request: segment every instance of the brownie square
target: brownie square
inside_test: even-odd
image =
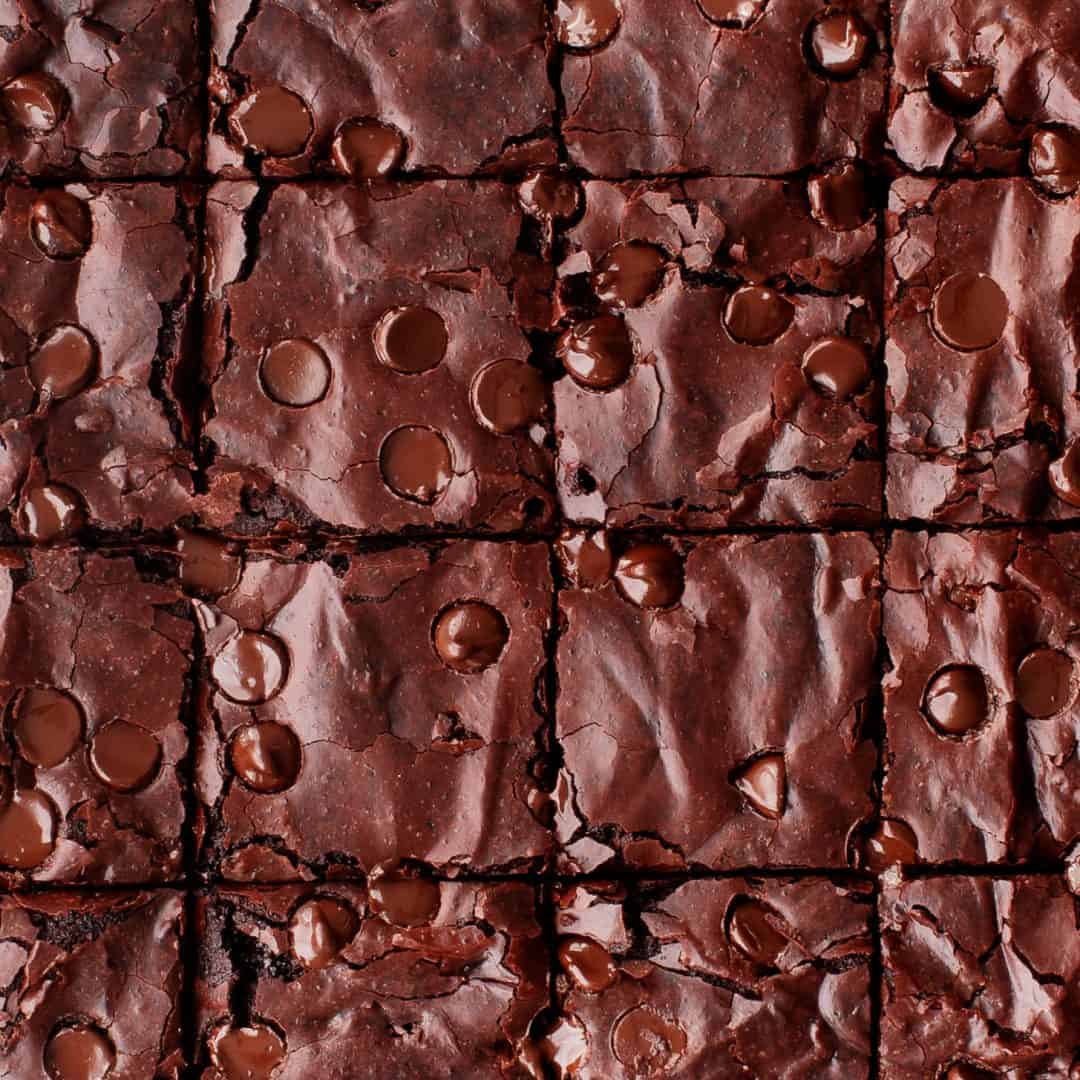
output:
[[[975,0],[892,0],[893,65],[888,137],[903,165],[915,171],[984,171],[1022,173],[1029,167],[1039,183],[1058,195],[1075,189],[1080,179],[1080,10],[1073,0],[1044,4],[1029,1],[1004,5]]]
[[[578,1066],[553,1075],[572,1075],[583,1080],[620,1080],[648,1076],[716,1078],[811,1076],[849,1080],[870,1075],[871,1039],[870,1001],[871,891],[866,883],[838,885],[817,877],[800,880],[735,877],[673,884],[595,882],[564,887],[557,916],[558,994],[561,1014],[538,1043],[538,1057]]]
[[[3,1013],[0,1023],[0,1070],[8,1077],[113,1077],[178,1080],[184,1066],[180,1027],[183,974],[179,943],[184,927],[183,897],[172,891],[95,893],[58,891],[0,898],[0,961]]]
[[[203,862],[230,880],[300,880],[409,858],[440,867],[528,869],[540,863],[549,848],[540,781],[542,715],[538,712],[552,604],[548,551],[541,545],[465,543],[290,563],[249,554],[234,585],[214,602],[199,605],[210,677],[200,705],[197,791],[208,823]]]
[[[556,159],[553,132],[554,93],[547,74],[547,32],[544,0],[456,0],[452,3],[406,0],[389,3],[358,3],[353,0],[267,0],[253,9],[247,0],[221,0],[212,6],[211,126],[207,161],[213,173],[233,177],[255,173],[282,176],[333,172],[364,180],[403,171],[440,175],[470,175],[500,172]]]
[[[271,1076],[278,1080],[305,1080],[310,1076],[377,1079],[525,1076],[508,1070],[533,1017],[549,1003],[549,960],[538,918],[538,897],[526,883],[439,883],[421,878],[400,878],[391,884],[375,880],[366,888],[344,884],[214,892],[200,903],[201,966],[196,988],[200,1040],[199,1059],[204,1080]]]
[[[201,167],[203,118],[199,100],[202,80],[195,0],[101,0],[90,4],[73,0],[38,0],[5,4],[0,20],[0,173],[13,170],[36,176],[89,177],[169,176],[195,172]]]
[[[563,549],[572,574],[588,584],[560,591],[557,727],[564,765],[556,796],[556,827],[565,866],[586,871],[614,864],[637,868],[784,866],[845,866],[871,815],[876,749],[863,711],[875,692],[879,616],[878,551],[863,535],[794,535],[616,542],[604,574],[599,572],[596,537],[587,548]]]
[[[892,186],[888,219],[887,399],[889,427],[887,501],[891,517],[966,523],[1005,518],[1017,520],[1075,518],[1080,504],[1080,407],[1076,394],[1077,347],[1071,328],[1077,288],[1072,250],[1080,237],[1080,207],[1075,200],[1051,201],[1023,180],[941,181],[906,178]]]
[[[559,275],[563,332],[555,349],[566,373],[554,386],[559,498],[570,519],[619,525],[653,522],[708,527],[733,523],[872,523],[880,515],[882,479],[877,414],[880,405],[878,295],[876,230],[864,176],[850,165],[799,183],[749,179],[698,179],[675,183],[585,184],[583,216],[567,233]]]
[[[204,356],[210,395],[207,424],[210,494],[201,507],[205,522],[232,535],[322,526],[344,531],[400,532],[415,528],[509,530],[542,524],[550,516],[550,452],[545,446],[549,391],[543,371],[530,363],[531,345],[523,330],[550,319],[549,276],[536,255],[518,249],[519,238],[533,232],[512,188],[491,183],[444,182],[374,189],[313,184],[260,190],[249,182],[222,183],[211,190],[208,217],[208,307]]]
[[[573,163],[600,177],[703,171],[717,175],[780,175],[848,158],[878,154],[884,122],[887,65],[885,0],[852,0],[828,8],[816,0],[597,0],[561,0],[556,7],[556,31],[564,45],[561,79],[566,115],[561,128]],[[588,21],[585,10],[616,10],[610,19]]]
[[[0,231],[0,503],[18,535],[30,541],[62,540],[82,531],[111,533],[161,530],[188,511],[192,491],[189,421],[179,400],[177,383],[184,378],[184,343],[194,285],[193,196],[174,185],[74,185],[37,191],[13,184],[3,189]]]
[[[880,1076],[885,1080],[921,1080],[930,1076],[962,1080],[989,1080],[993,1077],[1062,1077],[1074,1075],[1080,1059],[1080,935],[1077,930],[1076,901],[1059,877],[1027,875],[1007,878],[950,876],[886,883],[880,903],[884,973]]]
[[[886,562],[885,639],[892,666],[885,680],[887,738],[884,813],[898,822],[913,848],[902,861],[986,863],[1062,854],[1080,835],[1080,768],[1074,754],[1080,723],[1076,662],[1080,654],[1080,538],[1074,535],[1012,530],[955,534],[896,533]]]
[[[188,740],[185,717],[195,627],[185,599],[164,565],[150,554],[109,556],[70,550],[44,550],[23,554],[8,548],[0,572],[0,705],[6,734],[0,754],[3,782],[0,806],[0,880],[8,887],[34,882],[134,884],[175,880],[181,875]]]

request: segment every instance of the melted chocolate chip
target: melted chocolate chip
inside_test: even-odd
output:
[[[610,580],[614,571],[614,557],[606,534],[603,530],[587,534],[567,528],[560,537],[556,549],[557,554],[564,571],[575,587],[589,589],[602,587]]]
[[[585,51],[595,49],[608,42],[618,30],[621,20],[621,11],[618,0],[557,0],[554,13],[554,28],[559,42],[566,47]]]
[[[786,768],[784,756],[780,753],[766,753],[753,758],[733,775],[733,782],[754,810],[768,818],[776,820],[783,816],[786,800]]]
[[[768,0],[698,0],[699,7],[704,15],[711,21],[726,28],[742,30],[750,28],[764,13]]]
[[[562,1080],[575,1076],[580,1068],[587,1062],[589,1055],[588,1039],[583,1023],[574,1016],[560,1016],[543,1030],[534,1034],[521,1048],[519,1061],[534,1080],[547,1080],[550,1076]]]
[[[459,673],[470,674],[481,672],[498,661],[509,639],[509,628],[501,613],[489,605],[476,601],[461,601],[444,609],[436,619],[433,629],[433,642],[438,657],[446,666]]]
[[[1080,508],[1080,440],[1070,440],[1062,456],[1051,464],[1048,471],[1051,487],[1058,498],[1072,506]]]
[[[1033,178],[1046,191],[1054,195],[1068,195],[1074,193],[1080,185],[1080,132],[1060,129],[1046,129],[1035,133],[1032,137],[1029,154],[1029,165]]]
[[[632,546],[617,561],[615,572],[616,585],[626,599],[640,607],[661,608],[672,606],[678,602],[683,592],[684,582],[682,559],[668,544],[660,542],[644,542]]]
[[[728,938],[732,945],[755,963],[774,968],[790,942],[790,938],[779,930],[776,924],[782,922],[780,916],[767,905],[749,897],[735,899],[729,911],[726,928]]]
[[[63,1027],[57,1030],[50,1036],[44,1051],[44,1068],[50,1080],[103,1080],[110,1075],[116,1061],[116,1052],[109,1037],[100,1028],[80,1023],[73,1026]]]
[[[517,189],[518,200],[524,211],[536,219],[547,222],[562,221],[572,218],[578,211],[582,201],[582,193],[579,183],[566,176],[535,169],[525,177]]]
[[[249,724],[235,732],[229,746],[229,760],[233,771],[247,787],[261,794],[280,793],[295,783],[301,770],[302,754],[300,743],[294,732],[287,726],[272,722]]]
[[[55,848],[58,814],[55,805],[47,795],[35,789],[16,790],[0,807],[0,865],[23,870],[32,869],[42,864]]]
[[[147,788],[157,775],[162,758],[162,749],[157,739],[145,729],[118,719],[100,729],[93,738],[90,751],[91,764],[98,777],[108,786],[120,792],[134,792]]]
[[[509,435],[529,426],[541,418],[547,406],[547,391],[545,382],[539,370],[526,362],[512,359],[496,360],[479,371],[472,382],[470,398],[473,411],[479,422],[495,434]]]
[[[331,376],[330,362],[319,346],[304,338],[280,340],[266,351],[260,364],[260,383],[265,394],[274,401],[285,406],[297,408],[307,407],[321,400],[329,388]]]
[[[757,285],[745,285],[738,288],[731,294],[724,312],[724,323],[731,337],[737,342],[754,346],[762,346],[772,343],[786,332],[794,317],[795,310],[791,302],[773,289]]]
[[[242,631],[231,638],[213,660],[212,669],[213,678],[222,692],[233,701],[243,704],[258,704],[268,701],[279,693],[285,683],[288,667],[288,653],[284,644],[277,638],[267,633],[251,631]]]
[[[606,948],[593,940],[578,936],[566,936],[560,942],[558,948],[558,958],[560,965],[580,989],[590,993],[598,993],[609,988],[615,982],[618,973],[614,960]]]
[[[840,400],[849,399],[861,391],[869,382],[871,375],[869,361],[864,346],[854,339],[838,336],[831,336],[819,340],[809,347],[803,357],[803,370],[810,384],[820,392]]]
[[[226,1026],[217,1030],[210,1038],[210,1054],[214,1065],[222,1071],[225,1080],[271,1080],[277,1067],[285,1060],[286,1047],[281,1037],[271,1028],[259,1022],[245,1027]]]
[[[290,157],[303,151],[313,131],[313,120],[309,107],[299,95],[281,86],[270,85],[250,93],[237,104],[230,117],[229,124],[233,137],[246,147],[258,153],[273,157]]]
[[[1018,665],[1016,676],[1016,700],[1027,715],[1036,718],[1050,717],[1060,712],[1069,704],[1073,696],[1074,662],[1066,653],[1046,646],[1031,650]]]
[[[89,247],[92,239],[92,218],[88,205],[81,199],[63,190],[52,190],[43,193],[34,201],[29,214],[29,230],[33,243],[48,258],[54,260],[71,260],[83,256]]]
[[[330,897],[319,897],[303,903],[294,913],[289,924],[290,945],[293,953],[304,967],[311,969],[322,969],[332,964],[353,939],[360,928],[360,920],[356,913],[348,904]]]
[[[896,819],[883,818],[863,837],[860,854],[861,865],[875,873],[883,872],[891,866],[899,864],[908,864],[916,862],[918,857],[918,848],[917,839],[912,829],[905,823]]]
[[[655,245],[634,241],[616,244],[598,262],[592,276],[593,290],[600,301],[615,308],[636,308],[642,306],[662,285],[667,263],[665,253]]]
[[[413,375],[432,370],[444,359],[449,343],[449,337],[445,323],[438,313],[426,307],[394,307],[383,314],[374,330],[374,343],[377,356],[381,363],[399,373]]]
[[[990,701],[985,678],[975,665],[959,664],[940,669],[928,682],[923,698],[923,712],[931,724],[943,735],[961,736],[985,724],[990,714]]]
[[[870,54],[873,41],[870,31],[856,13],[836,11],[827,13],[812,24],[809,35],[809,50],[815,65],[822,74],[830,78],[846,78],[854,75],[864,66]]]
[[[347,120],[339,128],[334,138],[331,150],[333,164],[338,171],[356,180],[368,180],[381,178],[397,171],[405,159],[406,143],[403,134],[394,126],[369,118]]]
[[[96,367],[97,351],[94,341],[80,326],[64,324],[54,328],[40,343],[30,359],[30,372],[32,381],[38,389],[56,399],[64,399],[75,395],[87,386],[93,379]]]
[[[83,732],[83,713],[78,703],[69,693],[51,688],[29,688],[20,695],[14,710],[12,726],[12,734],[20,755],[27,761],[37,767],[52,768],[64,761],[79,745]]]
[[[578,323],[562,333],[556,347],[556,354],[566,370],[576,383],[590,390],[607,391],[621,384],[628,377],[634,362],[634,347],[624,320],[616,315],[602,315],[596,318]]]
[[[10,79],[0,93],[4,113],[11,125],[33,137],[48,135],[60,125],[68,109],[68,95],[63,85],[51,75],[43,72],[33,72]]]
[[[686,1033],[680,1024],[647,1005],[638,1005],[625,1012],[616,1022],[612,1030],[611,1043],[616,1058],[629,1069],[634,1077],[651,1077],[663,1075],[674,1067],[686,1049],[688,1041]]]
[[[928,83],[931,99],[939,109],[960,116],[971,116],[978,112],[989,96],[993,87],[995,74],[994,67],[987,65],[966,65],[957,67],[931,69],[928,73]]]
[[[20,515],[20,528],[23,534],[33,541],[42,543],[69,538],[85,526],[85,511],[81,497],[72,488],[59,484],[46,484],[26,492]]]
[[[834,231],[849,231],[859,228],[870,219],[871,207],[864,176],[861,169],[849,161],[827,173],[816,175],[808,181],[807,190],[812,216],[823,226]]]
[[[424,504],[433,504],[449,485],[453,477],[453,465],[450,447],[442,434],[430,428],[421,426],[404,426],[396,429],[389,434],[380,447],[379,461],[382,478],[387,487],[401,498]]]
[[[231,590],[238,583],[242,569],[242,559],[231,553],[229,543],[204,534],[182,530],[178,534],[177,548],[180,558],[180,581],[185,588],[199,595],[212,597],[219,596]]]
[[[949,347],[962,351],[976,351],[990,347],[998,341],[1004,331],[1009,313],[1008,302],[1004,293],[994,280],[985,274],[965,271],[954,274],[941,284],[934,295],[932,307],[932,324],[936,334]]]
[[[388,865],[374,868],[369,876],[368,885],[368,896],[371,909],[388,923],[402,927],[415,927],[430,924],[438,915],[441,905],[441,889],[439,883],[414,873],[403,867]]]

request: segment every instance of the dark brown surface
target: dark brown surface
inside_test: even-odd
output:
[[[213,892],[200,906],[201,963],[197,988],[200,1075],[206,1080],[270,1076],[278,1080],[297,1080],[315,1075],[340,1080],[406,1080],[525,1076],[512,1065],[533,1017],[548,1005],[549,963],[540,927],[537,892],[524,883],[478,885],[443,883],[423,920],[403,927],[395,910],[374,911],[371,898],[362,887],[341,885]],[[313,955],[310,929],[313,923],[334,937]]]
[[[888,516],[966,524],[996,518],[1024,520],[1076,518],[1080,497],[1080,477],[1071,454],[1052,470],[1080,431],[1076,391],[1077,348],[1071,326],[1078,291],[1073,252],[1080,232],[1080,213],[1074,200],[1052,202],[1023,180],[958,181],[954,184],[905,177],[892,187],[888,216],[887,403],[889,411]]]
[[[621,525],[658,522],[710,527],[731,523],[871,523],[880,513],[881,469],[875,413],[881,385],[873,379],[880,336],[874,315],[878,291],[875,224],[870,216],[857,228],[833,229],[814,219],[806,183],[716,179],[644,184],[586,183],[584,216],[568,230],[559,273],[564,332],[557,352],[568,374],[554,386],[561,509],[573,520]],[[804,356],[823,340],[840,336],[866,355],[859,374],[845,376],[849,394],[836,394]],[[647,256],[661,260],[655,272]]]
[[[254,8],[245,0],[220,0],[212,6],[213,60],[208,164],[212,172],[233,177],[251,172],[288,176],[340,170],[357,159],[335,136],[351,121],[376,120],[394,130],[405,143],[400,168],[432,174],[470,175],[554,161],[553,118],[554,94],[546,76],[547,36],[544,0],[458,0],[451,4],[417,0],[365,5],[346,0],[270,0]],[[381,160],[383,152],[366,142],[361,160]],[[250,107],[252,95],[270,95],[256,112]]]
[[[156,892],[71,893],[61,892],[0,899],[0,979],[3,983],[3,1018],[0,1022],[0,1075],[12,1078],[98,1078],[106,1075],[117,1080],[151,1079],[178,1080],[183,1066],[180,1005],[182,974],[180,942],[184,921],[182,895],[171,891]]]
[[[562,129],[572,162],[597,176],[613,177],[701,170],[717,175],[777,175],[846,158],[876,155],[881,139],[886,91],[885,4],[879,0],[853,0],[840,15],[841,23],[829,22],[815,34],[815,27],[837,14],[815,0],[773,0],[766,4],[713,4],[713,8],[753,7],[762,14],[743,30],[709,21],[699,0],[621,0],[622,18],[617,33],[597,49],[564,52],[561,85],[566,111]],[[812,55],[814,37],[829,47],[822,53],[833,73],[826,73]]]
[[[698,1080],[814,1077],[851,1078],[868,1075],[871,1044],[869,987],[871,894],[865,885],[838,887],[817,877],[800,881],[729,878],[724,880],[638,886],[604,882],[563,887],[556,921],[559,946],[558,999],[566,1031],[577,1031],[576,1052],[581,1067],[564,1074],[587,1080],[611,1080],[667,1076]]]
[[[921,1080],[928,1076],[1003,1077],[1069,1076],[1075,1072],[1080,1041],[1077,993],[1080,986],[1080,938],[1076,923],[1076,899],[1055,876],[1022,876],[1009,879],[949,877],[887,884],[880,902],[885,982],[880,1076],[885,1080]],[[962,1064],[971,1071],[953,1073],[945,1070]]]
[[[549,834],[542,824],[539,778],[531,775],[543,717],[537,709],[551,606],[547,550],[542,545],[465,544],[296,563],[249,557],[236,587],[200,609],[210,678],[201,701],[197,790],[208,824],[203,856],[209,866],[234,880],[302,880],[317,874],[368,872],[388,860],[415,859],[443,868],[535,868],[548,852]],[[447,619],[463,601],[480,611]]]
[[[875,653],[879,622],[878,553],[865,536],[802,536],[685,540],[665,549],[684,557],[683,580],[674,580],[655,546],[618,548],[628,574],[593,590],[571,588],[560,594],[557,725],[564,766],[556,796],[556,825],[565,869],[593,870],[615,862],[633,867],[845,866],[857,826],[872,815],[871,786],[877,751],[862,723],[876,680]],[[776,817],[772,795],[756,795],[766,814],[745,794],[745,770],[766,753],[784,756],[783,811]]]
[[[109,557],[71,551],[39,551],[28,555],[8,551],[0,577],[0,702],[5,720],[0,811],[0,873],[8,884],[85,882],[119,884],[170,881],[180,878],[186,813],[182,775],[189,742],[183,712],[188,695],[194,624],[184,597],[162,566],[120,555]]]
[[[237,535],[319,526],[351,531],[396,532],[411,528],[508,530],[541,525],[551,516],[550,453],[544,445],[549,409],[546,382],[527,365],[532,350],[524,329],[550,321],[546,294],[551,273],[517,244],[527,225],[511,186],[449,182],[375,189],[315,185],[277,188],[259,195],[253,183],[220,184],[211,191],[208,215],[208,302],[204,356],[211,388],[204,433],[212,451],[209,498],[200,501],[201,518],[211,527]],[[286,384],[297,392],[286,396],[268,376],[264,354],[284,341],[302,341],[307,358]],[[322,386],[323,359],[331,372],[323,393],[306,390],[313,381]],[[490,363],[512,359],[493,375]]]
[[[983,863],[1062,854],[1080,835],[1080,815],[1075,796],[1080,778],[1074,752],[1078,720],[1076,654],[1080,607],[1080,541],[1073,535],[1013,531],[959,535],[895,534],[888,554],[884,628],[892,669],[885,679],[887,760],[883,812],[914,830],[919,858],[931,862]]]
[[[0,414],[0,500],[20,537],[34,541],[58,539],[85,524],[97,533],[163,529],[190,510],[193,489],[188,418],[176,386],[194,287],[193,194],[171,186],[143,184],[72,186],[38,193],[16,185],[6,187],[0,221]],[[35,510],[43,504],[41,488],[60,485],[75,511],[67,529]]]
[[[999,0],[892,0],[893,71],[889,123],[889,141],[904,166],[915,171],[964,170],[1024,173],[1030,139],[1039,133],[1060,130],[1066,135],[1080,123],[1077,95],[1080,90],[1080,8],[1074,0],[1018,3]]]
[[[201,163],[202,121],[196,3],[192,0],[13,0],[3,5],[0,20],[0,172],[12,170],[37,176],[90,177],[168,176],[196,171]]]

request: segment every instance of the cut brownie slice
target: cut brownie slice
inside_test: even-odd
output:
[[[184,1066],[181,1036],[181,997],[183,978],[180,942],[184,921],[182,896],[170,891],[152,892],[72,893],[60,891],[0,898],[0,1002],[0,1074],[13,1078],[115,1078],[179,1080]]]
[[[950,877],[887,883],[881,901],[884,985],[880,1059],[882,1080],[923,1080],[929,1076],[955,1080],[991,1080],[995,1077],[1064,1077],[1074,1075],[1080,1061],[1080,936],[1077,930],[1076,901],[1058,877],[1031,876],[1004,878]]]
[[[136,557],[44,549],[25,556],[9,549],[0,570],[0,699],[6,736],[0,756],[0,881],[15,886],[29,881],[128,884],[170,881],[180,878],[185,816],[184,793],[188,739],[184,713],[188,695],[194,625],[186,600],[171,577],[170,568],[148,554]]]
[[[881,515],[882,471],[878,419],[881,398],[880,333],[875,321],[881,276],[873,261],[879,249],[865,177],[851,163],[800,183],[743,179],[689,180],[681,183],[585,184],[583,217],[567,231],[559,272],[563,332],[555,350],[566,374],[555,385],[559,498],[572,520],[621,525],[655,522],[707,527],[732,523],[872,523]]]
[[[233,880],[299,880],[413,858],[443,868],[497,869],[536,866],[548,851],[540,735],[544,718],[538,711],[552,601],[547,549],[540,545],[465,543],[446,547],[413,548],[292,563],[249,554],[236,585],[201,609],[210,680],[201,700],[198,792],[209,824],[204,855],[209,866]]]
[[[1077,696],[1080,638],[1080,540],[1073,535],[1014,530],[957,534],[895,533],[886,564],[885,639],[893,667],[885,680],[887,743],[884,810],[912,844],[905,861],[984,863],[1062,854],[1080,835],[1080,770],[1075,753],[1080,712]]]
[[[462,884],[403,877],[372,880],[368,889],[334,883],[315,889],[291,887],[214,892],[201,903],[200,936],[202,956],[196,989],[203,1080],[241,1080],[274,1076],[275,1080],[305,1080],[313,1076],[373,1080],[524,1077],[511,1069],[518,1047],[535,1016],[549,1004],[549,964],[532,887],[522,883]]]
[[[871,826],[873,774],[877,755],[865,708],[876,691],[879,618],[878,553],[870,539],[859,535],[798,535],[637,542],[617,538],[605,571],[600,541],[564,542],[564,555],[582,586],[560,592],[557,728],[564,769],[555,797],[562,858],[568,867],[589,871],[615,862],[634,867],[843,866],[860,855],[864,826]]]
[[[550,322],[549,269],[518,243],[533,228],[510,186],[440,182],[401,187],[282,186],[261,190],[251,183],[224,183],[211,190],[208,218],[209,305],[205,347],[206,376],[211,385],[208,422],[211,495],[203,501],[203,519],[217,529],[242,534],[322,525],[344,531],[398,532],[412,528],[511,530],[541,524],[550,516],[550,450],[545,446],[549,391],[544,371],[533,365],[525,329]]]
[[[559,1065],[550,1075],[578,1077],[582,1080],[626,1080],[654,1075],[707,1080],[800,1076],[853,1080],[870,1076],[871,1037],[870,1000],[870,889],[866,884],[836,885],[817,877],[799,880],[733,877],[720,880],[642,884],[595,882],[563,888],[557,913],[560,1016],[546,1026],[546,1037],[535,1038],[538,1059]]]

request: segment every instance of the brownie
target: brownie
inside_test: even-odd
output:
[[[1075,200],[1053,201],[1023,180],[943,181],[906,178],[893,185],[888,216],[887,400],[889,429],[887,500],[890,516],[965,524],[1000,518],[1021,520],[1075,518],[1080,507],[1080,408],[1076,394],[1077,345],[1071,327],[1077,291],[1073,252],[1080,236],[1080,205]]]
[[[788,534],[776,536],[650,540],[614,539],[604,575],[601,542],[561,545],[571,578],[582,583],[560,592],[557,725],[564,766],[555,793],[557,834],[566,868],[589,871],[614,865],[643,868],[782,866],[840,867],[857,858],[872,817],[872,787],[876,756],[869,705],[875,693],[879,616],[878,553],[869,538],[855,535]]]
[[[537,1042],[536,1057],[564,1065],[550,1074],[588,1080],[620,1080],[656,1076],[717,1080],[814,1076],[849,1080],[870,1075],[871,1025],[870,1013],[871,893],[868,884],[835,885],[821,878],[787,879],[732,878],[671,883],[590,882],[563,887],[556,917],[559,1015]]]
[[[1007,878],[946,876],[919,880],[887,882],[880,902],[884,975],[880,1063],[881,1080],[922,1080],[927,1077],[967,1080],[1074,1076],[1080,1060],[1080,935],[1077,931],[1076,900],[1057,876],[1026,875]]]
[[[403,170],[431,175],[469,175],[500,172],[555,160],[553,89],[547,75],[547,33],[544,0],[457,0],[453,3],[407,0],[388,3],[347,0],[265,0],[254,7],[248,0],[220,0],[212,6],[212,58],[208,163],[212,172],[231,177],[254,174],[285,176],[331,172],[368,180]]]
[[[564,372],[554,388],[560,502],[571,520],[623,525],[652,522],[707,527],[732,523],[872,523],[880,516],[882,475],[877,419],[880,406],[877,249],[876,229],[865,175],[850,164],[800,180],[698,179],[674,183],[586,183],[583,216],[567,232],[558,273],[562,332],[555,348]]]
[[[136,1080],[179,1080],[184,1063],[180,1025],[182,974],[180,940],[184,925],[183,897],[173,892],[52,892],[0,897],[0,964],[3,1010],[0,1020],[0,1073],[10,1078],[48,1077],[57,1080],[112,1077]]]
[[[4,4],[0,32],[0,172],[13,170],[36,176],[56,176],[66,178],[168,176],[193,172],[201,167],[202,139],[201,81],[196,4],[193,0],[23,0]]]
[[[1015,174],[1028,168],[1049,189],[1075,190],[1080,178],[1080,104],[1080,6],[1074,1],[1004,3],[977,0],[892,0],[893,65],[888,134],[890,143],[903,165],[915,171],[994,171]]]
[[[882,140],[886,90],[886,0],[850,0],[826,7],[818,0],[562,0],[556,6],[556,32],[564,46],[560,84],[566,108],[562,131],[572,162],[599,177],[703,171],[716,175],[780,175],[859,156],[876,157]]]
[[[517,869],[535,867],[548,851],[540,737],[545,645],[552,607],[548,551],[541,545],[464,543],[291,563],[248,554],[235,584],[214,601],[199,602],[209,681],[200,704],[197,791],[207,822],[203,862],[233,881],[307,880],[316,874],[340,875],[410,858],[442,868]]]
[[[347,531],[396,533],[415,528],[505,531],[540,525],[551,515],[550,450],[546,448],[549,387],[524,330],[550,321],[549,276],[536,251],[517,250],[522,237],[541,243],[513,188],[492,183],[444,182],[375,188],[313,185],[259,188],[249,182],[227,182],[212,188],[208,213],[208,303],[204,354],[209,393],[207,424],[210,492],[199,508],[205,524],[233,535],[279,532],[319,526]]]
[[[169,572],[148,553],[139,556],[94,554],[76,550],[42,550],[28,554],[6,549],[0,571],[0,703],[5,731],[0,756],[0,880],[6,887],[32,882],[136,884],[174,880],[180,878],[185,818],[185,780],[188,743],[185,714],[195,626],[185,599]]]
[[[161,530],[189,511],[193,492],[189,425],[177,385],[185,378],[184,344],[194,286],[193,194],[177,187],[151,183],[135,185],[75,185],[38,191],[12,184],[3,189],[0,231],[0,506],[19,537],[34,542],[67,538],[83,531],[129,534]]]
[[[1073,534],[1010,530],[956,534],[895,533],[887,560],[884,630],[892,668],[884,680],[888,745],[883,811],[903,827],[912,847],[904,861],[985,863],[1060,855],[1080,837],[1080,767],[1074,753],[1080,719],[1077,662],[1080,657],[1080,538]]]
[[[332,1076],[337,1080],[389,1080],[523,1076],[512,1070],[516,1050],[535,1015],[549,1004],[549,960],[538,920],[536,892],[525,883],[475,884],[438,882],[420,877],[402,877],[392,882],[374,880],[366,887],[346,885],[217,891],[200,903],[200,965],[196,988],[201,1076],[206,1080],[242,1080],[272,1076],[277,1080]]]

